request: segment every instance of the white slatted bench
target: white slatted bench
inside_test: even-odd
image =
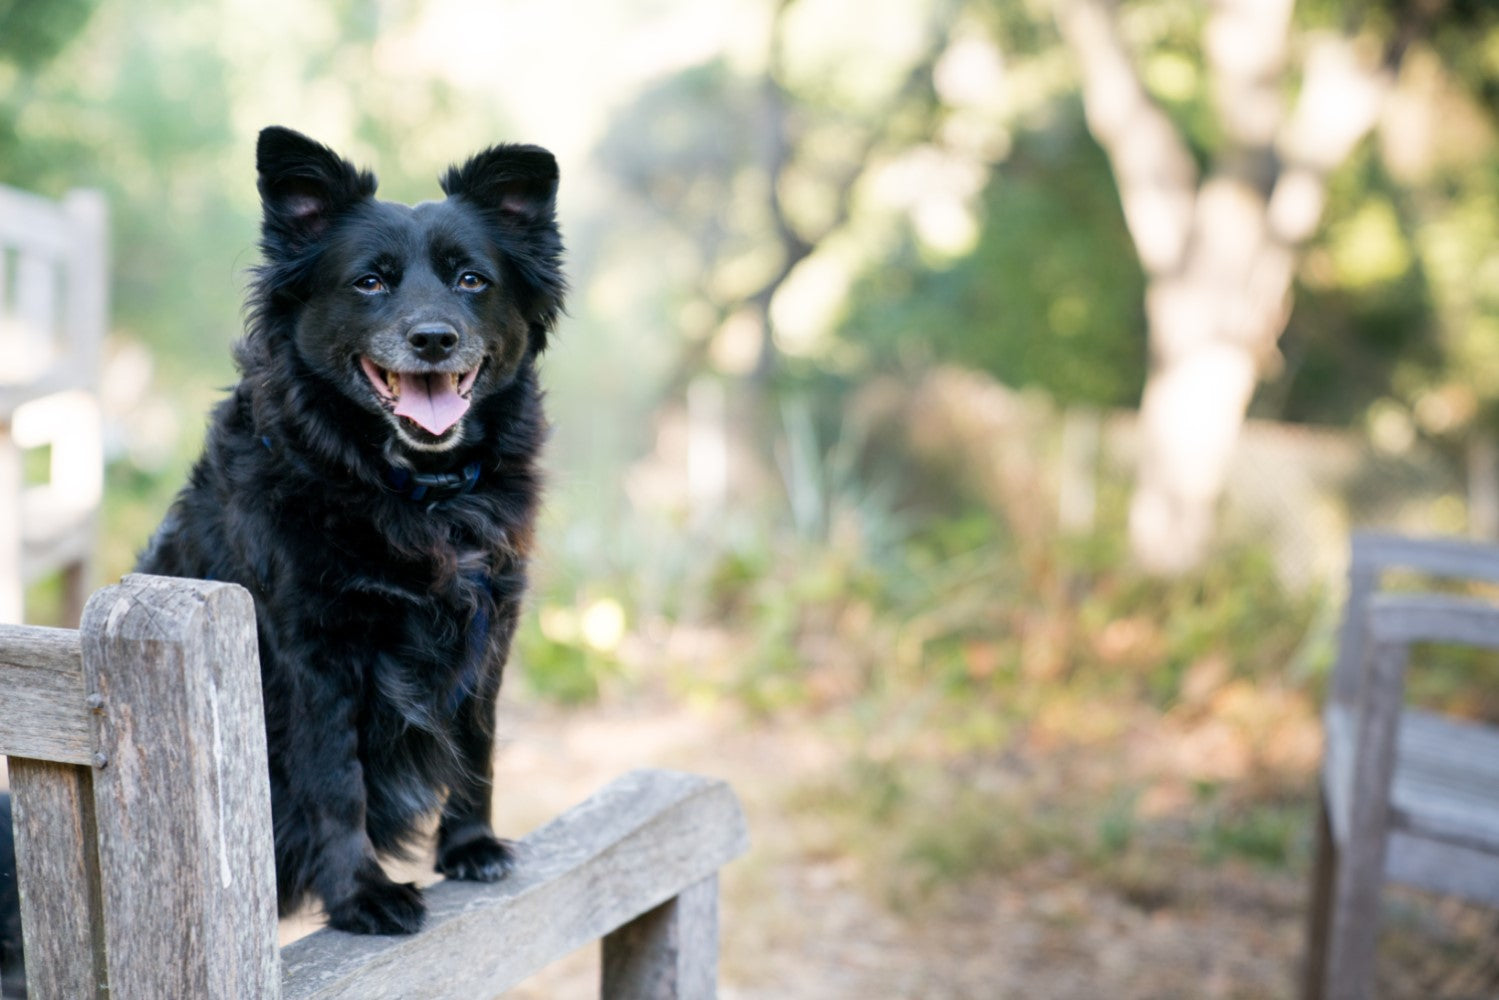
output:
[[[359,937],[324,929],[278,950],[266,756],[252,605],[248,593],[234,585],[134,575],[90,598],[79,631],[0,625],[0,751],[9,757],[29,983],[33,1000],[102,1000],[408,998],[491,998],[577,947],[602,937],[605,998],[711,998],[716,986],[718,870],[747,849],[745,822],[736,797],[723,781],[668,771],[632,771],[520,842],[520,867],[494,885],[442,881],[424,891],[430,909],[424,930],[408,937]]]
[[[74,190],[59,203],[0,185],[0,621],[23,621],[25,585],[57,571],[64,573],[63,620],[76,624],[86,595],[103,478],[102,429],[98,398],[100,353],[107,325],[107,212],[103,195],[96,191]],[[26,482],[23,452],[49,447],[48,472],[43,482]]]
[[[1383,882],[1392,881],[1499,906],[1499,729],[1409,708],[1405,704],[1405,675],[1413,646],[1434,642],[1499,650],[1499,605],[1442,594],[1377,594],[1383,572],[1403,568],[1438,577],[1499,582],[1499,546],[1365,534],[1353,539],[1348,605],[1324,721],[1326,734],[1318,854],[1314,875],[1304,995],[1311,1000],[1369,998],[1374,988],[1373,968]]]

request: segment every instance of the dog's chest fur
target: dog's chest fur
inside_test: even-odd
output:
[[[241,582],[251,590],[256,604],[270,743],[295,744],[297,731],[330,722],[301,713],[299,691],[307,665],[344,689],[353,727],[368,790],[367,827],[376,849],[401,854],[425,816],[441,806],[443,790],[462,780],[463,759],[455,742],[460,712],[491,703],[499,681],[498,664],[514,633],[535,511],[535,447],[493,450],[472,492],[435,501],[414,500],[378,482],[355,485],[319,469],[295,429],[257,424],[253,380],[246,380],[222,406],[189,488],[141,561],[141,570]],[[514,425],[540,425],[540,413],[525,408],[497,440],[533,440]]]

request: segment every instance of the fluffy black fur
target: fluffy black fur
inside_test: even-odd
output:
[[[16,868],[12,830],[12,814],[9,794],[0,793],[0,996],[8,998],[26,996]]]
[[[437,870],[452,878],[493,881],[512,866],[512,853],[490,830],[495,701],[519,612],[540,486],[537,458],[546,430],[535,366],[562,307],[561,241],[555,219],[556,163],[538,146],[500,145],[480,153],[441,178],[446,200],[407,206],[375,200],[376,179],[303,135],[275,126],[260,134],[256,158],[263,207],[262,256],[249,296],[247,332],[235,351],[242,379],[214,412],[203,455],[136,568],[143,572],[237,582],[250,590],[255,600],[268,741],[279,898],[283,913],[311,895],[320,899],[333,926],[357,933],[408,933],[420,927],[425,910],[417,887],[388,879],[376,855],[408,855],[437,813]],[[398,415],[394,389],[452,379],[469,406],[451,427]]]

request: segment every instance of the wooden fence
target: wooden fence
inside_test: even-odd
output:
[[[708,998],[716,992],[717,870],[747,849],[746,827],[737,799],[724,782],[668,771],[632,771],[520,842],[520,867],[498,884],[440,882],[424,891],[429,909],[425,930],[410,937],[358,937],[324,929],[278,950],[266,754],[252,600],[235,585],[135,575],[92,595],[79,630],[0,625],[0,752],[9,756],[29,985],[36,1000],[224,998],[470,999],[494,996],[571,950],[603,938],[603,996],[612,998]]]

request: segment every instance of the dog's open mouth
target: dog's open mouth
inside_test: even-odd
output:
[[[359,358],[361,368],[375,390],[377,397],[396,416],[410,422],[433,436],[440,437],[460,421],[469,408],[471,392],[483,364],[465,372],[399,372],[381,367],[365,355]]]

